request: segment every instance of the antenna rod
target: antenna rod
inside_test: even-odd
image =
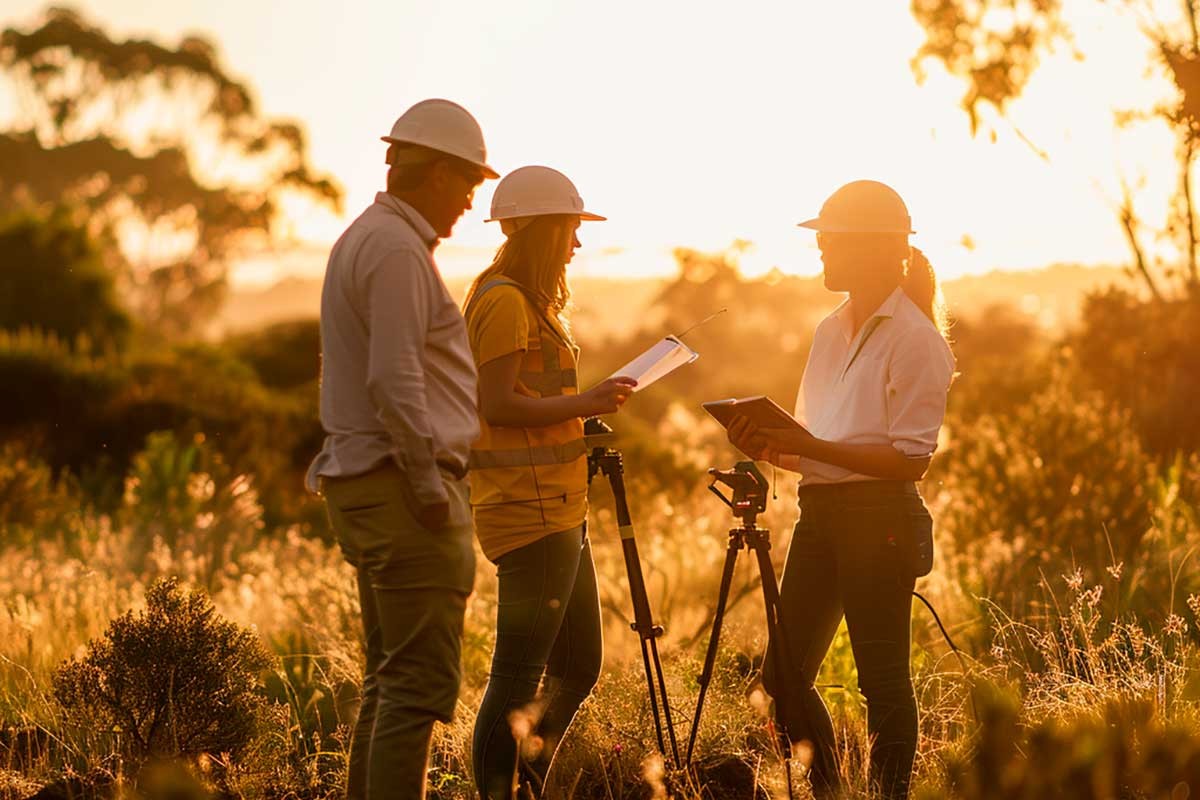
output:
[[[681,339],[693,330],[707,323],[728,310],[727,308],[722,308],[704,319],[692,325],[676,337],[677,339]]]

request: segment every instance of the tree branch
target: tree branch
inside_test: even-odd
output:
[[[1141,275],[1155,300],[1161,302],[1163,298],[1148,268],[1143,250],[1137,236],[1137,229],[1140,224],[1133,207],[1132,193],[1127,183],[1122,179],[1122,200],[1118,213],[1120,222],[1132,252],[1137,271]]]

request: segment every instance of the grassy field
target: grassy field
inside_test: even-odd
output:
[[[298,490],[307,449],[314,383],[287,379],[295,329],[200,349],[83,357],[33,336],[0,340],[0,368],[44,392],[40,405],[67,408],[81,394],[99,399],[63,428],[37,417],[39,402],[19,406],[26,420],[0,453],[0,789],[5,797],[103,795],[136,788],[143,795],[333,798],[340,794],[362,658],[355,586],[314,501]],[[1188,420],[1193,302],[1148,311],[1141,300],[1109,295],[1090,300],[1076,328],[1049,331],[1003,309],[960,321],[954,332],[960,368],[938,458],[921,489],[937,521],[935,570],[918,583],[962,652],[952,652],[925,606],[914,604],[912,661],[922,720],[914,794],[922,798],[1183,797],[1200,785],[1200,686],[1196,676],[1200,585],[1193,556],[1200,539],[1200,459]],[[696,404],[755,381],[783,402],[793,393],[805,347],[784,299],[778,316],[743,314],[741,327],[693,343],[716,368],[668,380],[617,418],[643,565],[656,618],[667,630],[660,644],[680,746],[686,743],[731,515],[707,490],[707,466],[730,467],[737,458]],[[765,635],[758,572],[740,558],[714,683],[708,695],[693,772],[680,773],[658,759],[608,486],[596,484],[590,525],[605,621],[605,673],[562,745],[556,779],[560,796],[598,799],[784,797],[783,773],[758,675]],[[470,736],[492,648],[496,589],[493,568],[481,557],[466,624],[463,689],[455,722],[438,729],[430,778],[431,798],[470,798]],[[818,682],[836,720],[848,797],[867,797],[865,716],[844,628],[835,640]],[[100,655],[160,708],[162,726],[139,746],[132,717],[123,721],[72,677]],[[654,299],[664,321],[692,313],[699,297],[723,291],[735,303],[755,304],[759,291],[809,293],[807,283],[772,286],[725,275],[729,288],[689,282],[685,271]],[[108,460],[77,460],[92,451],[55,431],[110,430],[109,419],[142,420],[152,432],[129,447],[107,437]],[[793,479],[770,473],[777,495],[760,522],[772,530],[775,567],[781,569],[795,516]],[[188,628],[179,611],[139,617],[156,582],[173,577],[178,609],[191,591],[212,600],[212,613]],[[236,709],[246,724],[218,744],[187,746],[180,737],[214,709]],[[593,377],[623,362],[639,341],[583,341]],[[253,691],[236,701],[213,691],[221,675],[248,674]],[[188,678],[167,668],[170,653],[190,653],[209,673]],[[788,366],[770,373],[737,357],[755,347]],[[1150,373],[1122,360],[1126,351],[1164,353]],[[147,753],[173,757],[174,767],[147,766]],[[794,753],[800,797],[806,752]],[[238,630],[264,652],[237,649]],[[1174,421],[1174,437],[1162,438],[1163,419]],[[241,388],[219,389],[225,375]]]

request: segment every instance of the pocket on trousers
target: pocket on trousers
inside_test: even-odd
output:
[[[919,512],[912,512],[910,519],[910,535],[908,539],[908,550],[907,557],[913,577],[918,578],[927,575],[932,571],[934,554],[933,531],[933,519],[927,511],[923,510]]]

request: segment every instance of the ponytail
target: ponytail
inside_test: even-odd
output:
[[[941,294],[932,265],[921,250],[912,246],[902,284],[905,292],[912,301],[933,323],[941,334],[945,337],[949,327],[948,312]]]

